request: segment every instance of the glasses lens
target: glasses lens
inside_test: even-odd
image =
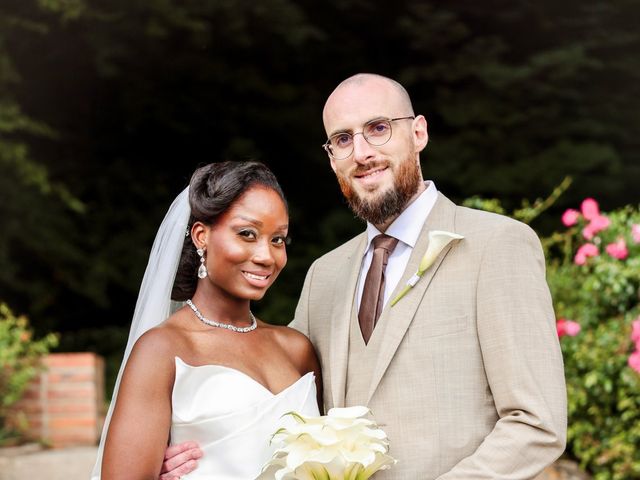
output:
[[[353,138],[351,134],[347,133],[340,133],[333,136],[329,139],[328,146],[328,151],[334,158],[338,159],[342,159],[348,157],[351,153],[353,149]]]
[[[390,121],[386,120],[376,120],[365,124],[363,131],[363,136],[371,145],[378,146],[385,144],[391,138],[392,130]]]

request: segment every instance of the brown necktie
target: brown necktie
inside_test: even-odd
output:
[[[385,279],[384,272],[388,261],[389,255],[393,252],[399,240],[384,234],[380,234],[375,237],[372,242],[374,248],[372,261],[366,276],[363,292],[360,303],[358,318],[363,338],[366,344],[367,344],[383,307]]]

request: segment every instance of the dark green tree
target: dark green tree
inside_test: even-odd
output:
[[[80,281],[75,281],[73,272],[81,272],[83,263],[79,250],[80,243],[74,243],[74,221],[84,210],[84,205],[72,194],[62,181],[52,177],[44,159],[32,154],[32,145],[38,141],[51,146],[60,141],[56,130],[24,113],[16,92],[25,79],[17,68],[8,46],[11,38],[18,36],[22,38],[37,37],[47,34],[46,24],[12,11],[9,5],[3,5],[0,9],[0,222],[2,233],[0,237],[0,298],[19,304],[28,303],[29,313],[40,314],[57,301],[56,292],[76,288]]]
[[[345,206],[320,145],[325,141],[320,115],[325,98],[338,81],[358,71],[374,71],[397,78],[410,90],[417,112],[427,115],[431,140],[422,158],[425,175],[456,201],[472,195],[501,198],[508,207],[546,195],[568,174],[575,182],[554,208],[577,204],[585,195],[596,196],[605,209],[630,202],[638,179],[639,76],[637,19],[640,7],[633,1],[597,2],[454,1],[446,2],[399,0],[387,6],[364,0],[318,2],[285,0],[246,1],[238,0],[6,0],[0,9],[2,19],[0,89],[8,107],[2,111],[3,184],[3,220],[9,232],[0,243],[0,284],[4,295],[14,308],[28,312],[36,326],[66,330],[127,325],[154,233],[171,199],[184,187],[196,165],[216,160],[258,158],[268,163],[280,178],[290,200],[293,240],[288,268],[257,310],[270,321],[285,322],[290,319],[305,272],[312,260],[362,228]],[[544,216],[533,226],[548,228]],[[44,190],[33,178],[48,179]]]

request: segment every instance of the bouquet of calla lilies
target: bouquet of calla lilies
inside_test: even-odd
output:
[[[271,440],[279,446],[273,457],[265,466],[258,480],[274,479],[279,480],[367,480],[377,471],[387,469],[397,461],[388,455],[388,440],[386,434],[375,422],[364,417],[370,413],[369,408],[359,406],[346,408],[332,408],[326,416],[307,417],[294,412],[287,413],[296,421],[291,427],[278,429]]]

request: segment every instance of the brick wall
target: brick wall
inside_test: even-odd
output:
[[[104,417],[104,363],[102,358],[92,353],[53,353],[44,358],[46,370],[33,380],[22,398],[14,408],[13,421],[19,424],[26,420],[28,437],[34,440],[42,440],[54,447],[63,447],[73,445],[94,445],[99,437]]]

